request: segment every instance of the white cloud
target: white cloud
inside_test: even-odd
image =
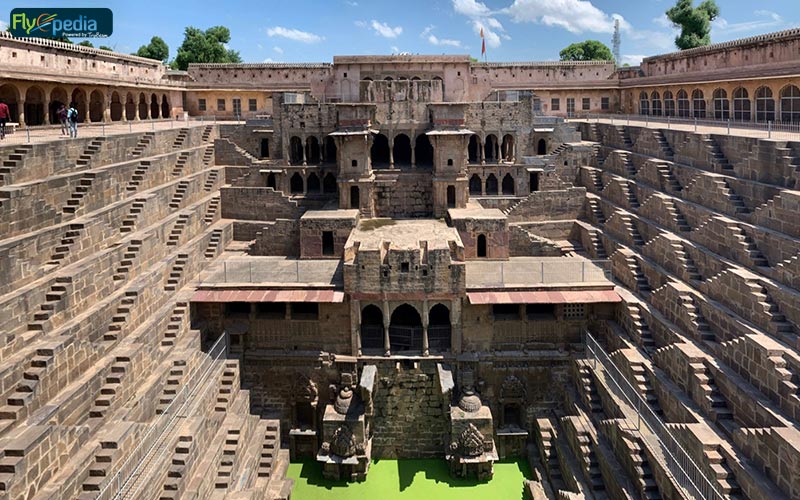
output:
[[[649,56],[643,55],[635,55],[623,54],[621,58],[622,59],[621,64],[628,64],[632,66],[636,66],[641,65],[642,59]]]
[[[502,11],[510,15],[514,22],[530,22],[543,24],[549,26],[559,26],[573,33],[591,32],[596,33],[613,33],[613,18],[586,0],[514,0],[512,5]]]
[[[397,38],[401,34],[403,30],[401,26],[391,27],[386,23],[380,22],[376,20],[372,20],[370,25],[375,32],[377,34],[386,38]]]
[[[390,49],[392,54],[398,54],[400,51],[398,47],[396,46],[391,46]]]
[[[725,18],[719,17],[712,22],[712,40],[717,35],[721,36],[747,34],[775,30],[780,29],[787,24],[783,18],[777,13],[766,10],[758,10],[753,13],[760,19],[736,23],[729,23]]]
[[[665,14],[660,15],[662,16],[657,17],[652,20],[653,23],[660,27],[665,28],[673,29],[674,27],[673,23],[669,19]]]
[[[486,5],[481,2],[477,2],[474,0],[452,0],[454,10],[458,13],[470,17],[486,17],[490,14],[490,10]]]
[[[309,32],[278,26],[267,28],[267,35],[271,37],[280,37],[299,42],[306,43],[316,43],[324,40],[324,37]]]
[[[439,38],[433,34],[434,25],[428,25],[419,36],[426,39],[431,44],[436,46],[440,46],[461,47],[462,45],[460,40],[443,38]]]
[[[484,36],[485,41],[487,46],[491,48],[498,48],[501,44],[501,36],[497,33],[491,30],[483,21],[479,20],[473,20],[472,25],[473,31],[476,35],[480,34],[481,29],[483,28]],[[502,37],[507,40],[510,40],[510,38],[507,34]]]
[[[274,46],[272,50],[279,54],[283,54],[284,52],[284,51],[281,47],[277,46]]]
[[[263,63],[271,63],[276,62],[271,58],[267,58],[263,60]]]
[[[8,23],[4,21],[0,20],[0,31],[5,31],[8,27]]]
[[[351,7],[358,7],[358,2],[354,1],[345,1],[345,4]]]

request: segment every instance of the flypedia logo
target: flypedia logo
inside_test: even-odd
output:
[[[52,9],[34,9],[18,8],[11,11],[10,31],[12,35],[22,37],[45,37],[49,38],[72,37],[109,37],[113,30],[113,15],[110,9],[104,8],[94,8],[80,9],[76,8]]]

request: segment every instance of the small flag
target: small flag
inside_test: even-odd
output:
[[[482,56],[485,55],[486,51],[485,39],[484,41],[482,38],[482,49],[481,54]]]
[[[480,29],[480,36],[483,40],[484,36],[484,32],[482,26]]]

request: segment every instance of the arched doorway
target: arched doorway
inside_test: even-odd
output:
[[[663,93],[664,111],[664,115],[670,117],[675,116],[675,102],[673,94],[671,91],[666,91]]]
[[[319,142],[316,136],[312,136],[307,138],[307,163],[314,165],[321,163],[320,148]]]
[[[515,190],[514,179],[508,172],[502,179],[502,195],[515,195]]]
[[[51,92],[50,96],[49,113],[49,120],[51,124],[59,124],[58,111],[61,106],[66,106],[69,104],[66,90],[61,87],[55,87]]]
[[[337,163],[337,149],[334,138],[329,136],[324,138],[324,158],[326,163]]]
[[[373,168],[388,167],[390,162],[389,142],[387,137],[383,134],[378,134],[373,137],[373,142],[371,147],[370,156]]]
[[[800,123],[800,88],[794,85],[788,85],[780,90],[780,103],[781,101],[780,115],[781,121],[785,123]]]
[[[98,90],[94,90],[90,95],[89,116],[91,122],[101,122],[103,119],[104,101],[104,97],[102,93]]]
[[[71,97],[71,103],[74,103],[76,109],[78,113],[78,117],[77,118],[78,122],[85,122],[87,118],[87,98],[86,93],[83,89],[77,88],[73,90]]]
[[[26,125],[31,126],[41,125],[44,124],[45,118],[44,92],[39,86],[32,86],[27,89],[25,97],[25,119]]]
[[[297,172],[295,172],[290,179],[290,192],[293,194],[303,194],[303,184],[304,184],[302,176]]]
[[[155,119],[159,118],[159,103],[158,98],[156,94],[152,94],[151,97],[150,109],[151,113],[151,118]]]
[[[502,154],[504,161],[511,162],[513,161],[514,153],[514,140],[513,135],[507,134],[503,136],[502,147]]]
[[[120,99],[120,95],[117,91],[113,91],[111,96],[110,111],[110,117],[112,121],[120,121],[122,118],[123,107]]]
[[[651,107],[653,116],[662,116],[662,103],[660,93],[654,90],[651,94]]]
[[[444,304],[437,304],[429,311],[428,334],[428,344],[431,351],[445,352],[450,350],[451,346],[451,336],[452,330],[450,318],[450,311]]]
[[[411,165],[411,147],[410,138],[405,134],[399,134],[394,138],[393,157],[395,165]]]
[[[350,209],[360,209],[360,191],[358,186],[350,186]]]
[[[486,180],[485,195],[498,195],[498,181],[494,174],[490,174]]]
[[[499,149],[497,137],[493,134],[489,134],[486,138],[484,148],[484,158],[487,163],[496,163],[498,158]]]
[[[328,194],[337,194],[337,185],[336,178],[333,174],[329,172],[324,176],[323,181],[323,193]]]
[[[482,193],[482,180],[477,174],[473,174],[470,178],[469,183],[469,191],[470,195],[475,195],[480,196]]]
[[[640,115],[650,115],[649,104],[649,100],[647,92],[642,91],[639,96],[640,106]]]
[[[714,114],[714,118],[720,120],[726,120],[730,118],[730,104],[728,99],[727,92],[723,89],[715,89],[712,95]]]
[[[139,98],[139,105],[138,103],[139,118],[144,120],[148,118],[148,108],[146,100],[146,97],[144,93],[140,93]]]
[[[136,116],[136,107],[135,98],[133,94],[129,92],[126,96],[125,109],[125,116],[128,121],[135,120]]]
[[[416,309],[408,304],[403,304],[395,309],[391,316],[389,331],[390,348],[393,353],[408,351],[422,351],[423,345],[423,331],[421,318]]]
[[[446,194],[447,208],[456,208],[456,197],[455,186],[450,185],[447,187]]]
[[[696,118],[706,118],[706,104],[703,91],[699,89],[695,89],[692,93],[692,98],[693,116]]]
[[[757,89],[755,94],[756,104],[756,120],[760,122],[775,121],[775,102],[772,90],[768,87],[762,86]]]
[[[384,350],[384,336],[383,315],[381,310],[376,305],[368,305],[361,310],[361,320],[360,337],[362,350]]]
[[[267,158],[270,156],[269,139],[270,138],[261,138],[260,147],[260,157],[263,158]]]
[[[165,118],[171,117],[170,116],[170,106],[166,95],[162,95],[161,108],[161,116]]]
[[[480,145],[478,136],[473,134],[470,138],[468,146],[468,163],[479,163],[479,149]]]
[[[740,87],[733,91],[733,117],[735,121],[751,121],[751,103],[747,89]]]
[[[537,154],[540,155],[546,155],[547,153],[547,145],[546,140],[543,138],[537,142]]]
[[[276,184],[276,177],[274,173],[269,173],[267,177],[267,187],[272,189],[275,190],[277,189]]]
[[[691,116],[690,107],[690,102],[688,97],[688,93],[682,89],[677,92],[677,99],[678,117],[686,118]]]
[[[18,122],[18,116],[19,108],[18,110],[19,94],[18,90],[15,86],[8,84],[0,86],[0,99],[9,107],[10,115],[9,121],[14,122]]]
[[[487,242],[485,234],[479,234],[477,238],[477,244],[476,253],[477,257],[482,258],[487,257]]]
[[[289,161],[291,165],[301,165],[303,161],[303,147],[302,140],[296,136],[292,136],[290,139],[290,145],[289,152],[290,156]]]
[[[319,178],[316,173],[312,172],[309,175],[307,179],[307,193],[321,193],[321,184]]]
[[[432,167],[433,163],[433,148],[427,135],[423,133],[417,136],[415,143],[415,162],[417,166],[426,167]]]

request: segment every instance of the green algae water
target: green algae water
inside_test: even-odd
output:
[[[450,477],[447,462],[443,459],[391,460],[378,459],[372,462],[365,482],[355,483],[323,479],[321,465],[312,460],[290,464],[286,475],[295,481],[291,500],[368,500],[372,499],[387,500],[402,499],[462,500],[469,498],[484,500],[494,499],[503,500],[523,500],[523,481],[531,478],[527,460],[498,462],[494,464],[494,478],[487,482],[479,482],[474,479],[455,479]]]

